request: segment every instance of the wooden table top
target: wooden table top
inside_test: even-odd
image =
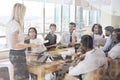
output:
[[[37,74],[41,71],[45,73],[45,74],[56,71],[60,66],[61,65],[65,63],[66,62],[68,61],[66,60],[59,60],[61,61],[56,61],[50,62],[40,65],[28,65],[28,68],[29,72],[36,74]]]
[[[57,48],[52,51],[48,51],[49,54],[54,55],[70,55],[75,53],[74,50],[74,48],[70,48],[58,49]]]

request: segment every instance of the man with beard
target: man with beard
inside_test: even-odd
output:
[[[109,26],[105,27],[105,33],[107,37],[108,35],[108,37],[105,44],[101,49],[106,52],[108,52],[114,45],[114,41],[113,43],[112,37],[113,27],[112,26]]]

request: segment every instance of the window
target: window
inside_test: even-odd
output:
[[[49,26],[51,23],[55,23],[57,27],[56,32],[60,32],[61,29],[60,24],[60,13],[61,5],[59,4],[50,3],[46,3],[45,6],[45,33],[48,33],[49,31]]]
[[[51,23],[55,23],[55,4],[51,3],[46,3],[45,6],[45,33],[48,33],[49,31],[49,26]]]
[[[100,23],[100,16],[99,18],[100,14],[99,10],[91,10],[90,13],[90,22],[89,23],[91,26],[95,23]]]
[[[61,32],[61,20],[60,22],[61,18],[61,5],[60,4],[56,4],[55,9],[55,20],[56,28],[56,32]]]
[[[85,26],[89,26],[89,10],[83,10],[83,21],[85,25]]]
[[[96,23],[100,23],[101,19],[101,11],[100,10],[96,10],[95,16],[96,14]]]
[[[62,5],[62,31],[68,31],[69,29],[68,24],[69,26],[70,16],[70,6],[68,5]]]
[[[87,26],[91,26],[95,23],[100,23],[100,21],[101,15],[99,10],[83,10],[83,19],[86,27]]]
[[[5,37],[6,23],[9,21],[12,10],[13,5],[16,3],[22,3],[27,7],[24,22],[24,33],[27,34],[30,27],[35,27],[37,30],[38,34],[38,38],[44,39],[43,38],[49,31],[49,26],[51,23],[55,23],[57,27],[56,28],[56,34],[58,38],[57,42],[61,41],[60,40],[60,36],[62,32],[70,30],[69,29],[69,22],[72,21],[76,22],[76,29],[80,37],[82,35],[80,30],[84,27],[86,26],[90,26],[94,23],[98,23],[102,20],[100,20],[101,15],[99,10],[95,10],[89,11],[91,10],[86,10],[82,7],[80,6],[76,6],[76,8],[72,2],[75,2],[71,0],[70,2],[65,0],[64,1],[59,0],[58,3],[56,0],[55,2],[51,0],[18,0],[2,0],[0,4],[0,10],[3,10],[0,13],[0,30],[3,30],[1,31],[0,32],[0,50],[6,48],[6,39]],[[75,9],[73,13],[76,16],[69,15],[72,9]],[[74,7],[69,7],[72,5]],[[75,19],[73,20],[69,20],[71,19]],[[5,10],[2,9],[4,8]],[[72,16],[72,18],[70,17]],[[65,1],[65,4],[64,2]],[[5,4],[7,5],[4,5]]]
[[[92,26],[95,22],[96,24],[95,18],[95,14],[94,10],[91,10],[90,13],[90,17],[89,17],[90,19],[89,24]]]
[[[27,33],[28,33],[28,28],[32,27],[36,27],[38,33],[43,33],[43,11],[44,3],[39,1],[24,1],[24,3],[27,8],[24,22],[24,32]]]
[[[83,19],[83,8],[81,6],[77,6],[76,9],[76,14],[75,18],[76,22],[76,30],[78,30],[82,29],[83,26],[84,28]]]

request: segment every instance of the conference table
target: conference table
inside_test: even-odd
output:
[[[61,60],[49,62],[43,63],[45,64],[41,63],[43,64],[38,63],[36,58],[37,54],[27,54],[27,58],[29,62],[28,63],[28,70],[29,72],[37,75],[37,79],[40,80],[45,80],[45,75],[49,73],[53,72],[60,69],[62,65],[66,63],[67,62],[69,62],[69,60]],[[65,49],[56,49],[52,51],[48,51],[47,53],[49,53],[51,55],[70,55],[74,54],[74,49],[72,48],[67,48]],[[30,60],[31,61],[33,64],[30,64]],[[32,60],[29,59],[31,58]]]
[[[65,56],[71,56],[75,54],[75,51],[73,47],[71,48],[65,48],[61,49],[55,48],[56,49],[49,51],[47,51],[44,53],[50,56],[57,56],[61,55],[63,58],[64,60],[65,58]],[[37,61],[37,58],[39,54],[37,52],[37,54],[33,52],[32,52],[27,53],[26,51],[27,55],[26,53],[26,58],[28,62],[33,61]]]
[[[62,60],[64,61],[59,60],[61,61],[56,61],[50,62],[40,65],[28,65],[28,70],[29,72],[37,75],[37,79],[40,80],[45,80],[45,74],[47,74],[55,71],[60,69],[60,66],[66,62],[67,61]]]

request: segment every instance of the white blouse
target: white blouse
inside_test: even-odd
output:
[[[7,45],[9,49],[13,49],[15,48],[12,48],[12,42],[13,38],[12,40],[12,35],[15,31],[19,30],[18,39],[18,43],[19,43],[23,44],[24,42],[24,35],[20,28],[20,25],[18,24],[19,23],[14,20],[11,21],[7,24],[6,33]],[[15,49],[15,50],[16,50],[17,49]]]
[[[31,48],[32,50],[32,52],[38,52],[39,53],[44,51],[47,50],[45,46],[44,45],[43,40],[36,38],[38,39],[30,39],[30,43],[39,44],[39,47],[35,48]]]

